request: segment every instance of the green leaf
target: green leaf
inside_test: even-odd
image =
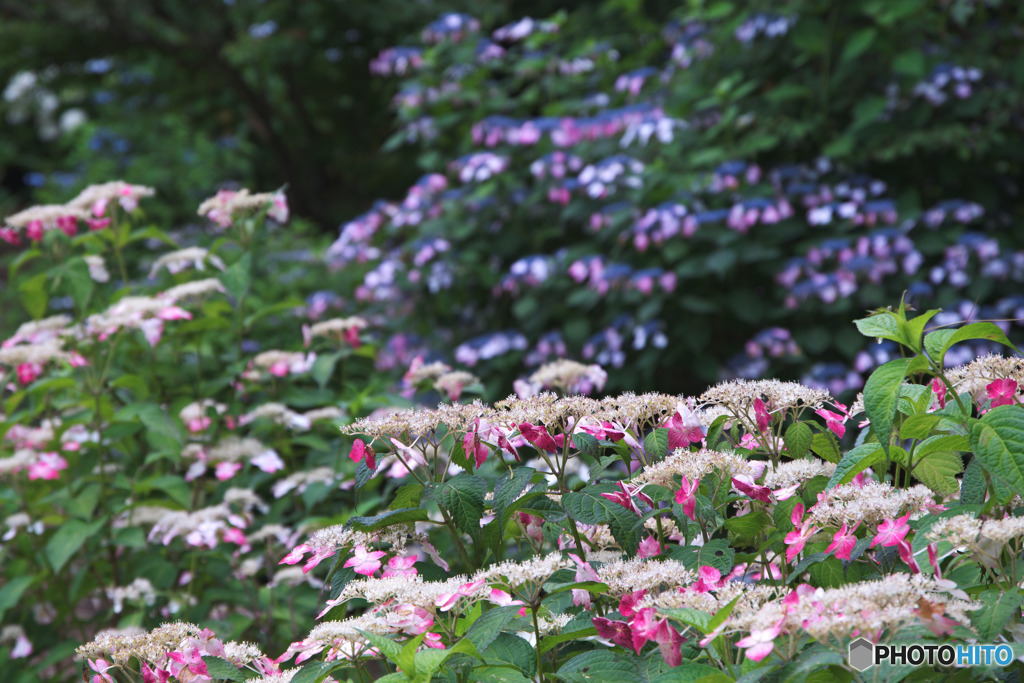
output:
[[[532,675],[535,670],[536,658],[533,646],[520,636],[504,632],[499,634],[486,650],[482,654],[483,661],[488,664],[502,665],[507,664],[516,667],[527,675]]]
[[[17,604],[23,594],[34,581],[34,577],[30,576],[19,576],[9,578],[4,586],[0,590],[0,620],[2,620],[6,611]]]
[[[310,375],[321,389],[325,387],[332,376],[338,361],[342,355],[339,351],[335,353],[325,354],[317,357],[310,371]]]
[[[865,384],[864,395],[865,412],[872,426],[884,451],[888,454],[893,421],[896,415],[898,402],[903,382],[911,363],[911,359],[902,358],[889,361],[875,370]]]
[[[656,428],[646,435],[644,441],[644,450],[647,455],[657,460],[662,460],[666,456],[668,447],[668,429],[664,428]]]
[[[858,474],[869,467],[885,460],[885,454],[881,447],[878,443],[866,443],[852,449],[845,454],[837,465],[836,469],[826,485],[826,489],[831,489],[850,482]]]
[[[635,513],[619,504],[605,498],[601,494],[602,489],[613,490],[608,484],[588,487],[578,492],[571,492],[562,496],[562,503],[565,510],[574,520],[587,524],[608,524],[615,539],[630,556],[634,555],[639,545],[644,529],[641,519]]]
[[[421,508],[402,508],[371,516],[352,517],[345,524],[358,531],[368,532],[399,524],[406,524],[428,520],[428,514],[426,510]]]
[[[205,655],[201,657],[206,666],[210,676],[213,678],[234,681],[243,681],[247,680],[242,671],[233,664],[225,659],[214,656]]]
[[[458,654],[467,654],[479,660],[480,656],[472,642],[466,638],[462,638],[451,647],[443,650],[430,649],[417,652],[415,656],[416,660],[417,680],[430,681],[434,673],[444,665],[449,659]]]
[[[424,487],[422,484],[407,484],[398,488],[392,501],[388,509],[394,510],[419,506]]]
[[[596,627],[589,627],[542,638],[538,646],[539,651],[543,654],[554,648],[562,643],[598,635]]]
[[[937,366],[943,367],[945,353],[955,344],[966,340],[979,339],[993,341],[1011,348],[1018,353],[1022,353],[1018,347],[1014,346],[998,326],[990,322],[977,322],[965,325],[955,330],[946,328],[933,331],[926,335],[924,344],[926,353]]]
[[[502,524],[506,523],[505,514],[507,508],[511,507],[515,502],[531,484],[532,478],[536,470],[529,467],[516,467],[502,473],[495,485],[494,491],[493,506],[496,517],[502,519]]]
[[[743,538],[748,538],[757,536],[760,532],[766,529],[772,525],[772,520],[764,509],[759,509],[755,511],[739,517],[731,517],[726,520],[724,525],[727,530],[734,533]]]
[[[709,541],[701,546],[670,546],[669,550],[670,556],[682,562],[686,568],[695,571],[705,565],[715,567],[723,574],[727,574],[733,567],[735,556],[735,550],[731,547],[726,539],[718,538]]]
[[[88,265],[82,257],[76,257],[68,261],[63,272],[67,279],[69,292],[79,311],[86,311],[90,300],[95,289],[95,284],[90,276]]]
[[[1005,592],[1000,589],[992,589],[973,597],[976,600],[980,600],[984,606],[972,612],[972,624],[977,632],[980,640],[987,643],[996,642],[1011,619],[1018,621],[1024,596],[1020,589],[1015,589]]]
[[[784,435],[784,442],[790,457],[797,459],[802,458],[810,448],[813,436],[810,426],[802,422],[795,422],[788,427]]]
[[[487,649],[503,630],[517,615],[520,607],[514,606],[494,607],[483,613],[469,628],[465,634],[465,638],[469,639],[478,650]]]
[[[659,610],[659,613],[693,628],[705,634],[709,632],[708,624],[712,618],[711,614],[692,608],[668,608]]]
[[[823,552],[818,552],[807,556],[801,559],[792,569],[788,579],[788,584],[796,580],[800,579],[801,575],[805,572],[813,565],[823,562],[829,558],[830,554]]]
[[[416,651],[425,639],[427,633],[423,632],[402,644],[401,650],[397,665],[407,677],[414,678],[417,673]]]
[[[810,675],[816,672],[826,672],[829,666],[842,666],[845,660],[843,656],[839,653],[820,646],[813,646],[800,652],[794,662],[785,668],[785,674],[784,683],[804,683]]]
[[[842,456],[835,436],[830,432],[814,434],[811,443],[811,450],[821,458],[831,463],[838,464]]]
[[[1024,408],[1012,404],[1012,406],[1000,406],[988,412],[979,422],[975,422],[971,434],[972,449],[985,468],[994,474],[1013,490],[1017,492],[1024,491]]]
[[[912,475],[933,491],[941,495],[947,495],[957,492],[961,484],[955,476],[964,470],[961,456],[955,451],[932,451],[919,458],[915,458]]]
[[[219,279],[224,286],[228,293],[232,295],[236,300],[240,299],[248,292],[251,282],[251,272],[252,258],[250,253],[245,253],[236,263],[229,267],[219,275]]]
[[[480,520],[483,516],[484,498],[487,491],[487,483],[483,478],[465,473],[461,473],[455,477],[435,487],[431,491],[432,498],[451,515],[457,527],[475,539],[480,535]]]
[[[299,670],[292,678],[290,683],[318,683],[328,676],[330,671],[338,665],[334,662],[310,662],[303,665]],[[405,680],[403,675],[402,680]],[[384,679],[377,679],[379,681]]]
[[[888,310],[853,322],[857,328],[864,336],[880,339],[887,339],[903,345],[907,340],[900,328],[898,316]]]
[[[483,665],[476,667],[470,672],[470,680],[479,683],[531,683],[531,679],[526,677],[522,672],[515,668]]]
[[[946,419],[943,416],[932,413],[918,413],[909,416],[903,422],[900,428],[899,437],[902,439],[924,439],[931,435],[938,425]]]
[[[942,309],[931,309],[916,317],[907,321],[904,329],[904,333],[907,338],[908,346],[913,350],[915,354],[920,354],[922,347],[922,336],[925,325]]]
[[[830,557],[821,562],[810,566],[808,571],[811,575],[814,585],[826,588],[832,588],[840,586],[845,583],[845,579],[842,562],[834,557]]]
[[[638,681],[640,677],[640,671],[635,659],[622,654],[606,650],[594,650],[575,656],[564,663],[555,676],[568,683],[623,683],[623,681]]]
[[[82,546],[87,540],[101,530],[106,520],[98,520],[90,524],[77,519],[72,519],[61,525],[47,543],[45,549],[46,556],[55,573],[59,572],[67,562]]]
[[[695,683],[709,676],[722,675],[719,670],[709,665],[695,662],[684,662],[678,666],[673,667],[651,678],[649,683]]]
[[[49,273],[40,273],[22,282],[18,287],[22,304],[33,319],[42,318],[46,311],[49,299],[48,290]]]
[[[972,458],[965,470],[962,478],[960,500],[961,505],[979,505],[984,503],[987,487],[983,468],[978,458]]]
[[[366,638],[369,643],[375,647],[390,661],[397,664],[401,658],[402,650],[402,645],[398,643],[394,640],[385,636],[363,631],[356,629],[359,634]]]

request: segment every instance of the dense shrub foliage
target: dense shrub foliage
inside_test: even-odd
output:
[[[779,380],[724,381],[693,397],[653,393],[586,398],[606,380],[601,366],[562,361],[545,365],[511,398],[492,404],[464,401],[481,383],[467,372],[417,360],[402,379],[402,394],[428,389],[446,400],[435,409],[405,408],[373,368],[386,354],[370,317],[328,318],[321,303],[281,298],[280,225],[289,219],[285,194],[220,191],[200,206],[205,229],[183,243],[140,220],[151,188],[118,182],[90,188],[64,205],[38,206],[7,218],[6,238],[22,245],[11,283],[33,318],[0,344],[0,516],[3,520],[0,651],[5,680],[174,681],[539,681],[926,680],[955,673],[959,680],[1006,680],[1021,651],[1024,454],[1024,360],[990,355],[950,370],[945,360],[960,345],[980,340],[1018,351],[993,322],[936,327],[937,309],[913,317],[904,305],[857,320],[858,333],[901,346],[902,356],[874,370],[856,404],[843,406],[827,390]],[[861,675],[846,660],[848,642],[859,636],[877,643],[974,643],[999,645],[999,660],[971,668],[882,664]],[[296,291],[324,276],[306,263],[288,288]],[[44,317],[54,301],[69,312]]]
[[[414,146],[425,174],[400,201],[379,203],[345,225],[329,256],[361,303],[386,312],[403,336],[418,331],[424,344],[449,362],[484,365],[507,382],[547,360],[564,355],[608,367],[610,389],[665,388],[694,391],[723,377],[788,376],[840,393],[861,387],[867,372],[897,351],[890,345],[867,354],[849,321],[905,291],[917,307],[942,306],[951,320],[1021,318],[1022,251],[1014,226],[1020,221],[1021,117],[1020,6],[1008,3],[918,1],[842,3],[803,0],[766,14],[723,2],[689,4],[666,26],[650,27],[642,45],[622,29],[596,34],[573,14],[490,27],[467,15],[448,15],[423,30],[420,44],[383,51],[372,68],[398,81],[394,105],[402,127],[390,144]],[[981,349],[965,349],[954,365]]]

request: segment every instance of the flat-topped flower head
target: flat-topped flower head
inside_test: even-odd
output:
[[[785,382],[777,380],[740,380],[727,381],[710,388],[699,397],[698,402],[708,405],[722,405],[730,408],[743,415],[752,414],[757,401],[761,400],[773,411],[791,408],[804,408],[819,409],[827,402],[833,402],[829,392],[821,389],[815,389],[796,382]]]

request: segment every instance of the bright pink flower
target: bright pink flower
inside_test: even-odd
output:
[[[165,321],[176,320],[192,320],[192,314],[185,310],[177,306],[172,305],[163,309],[157,313],[157,318]]]
[[[845,522],[840,529],[834,534],[832,543],[826,548],[825,553],[835,551],[835,557],[840,559],[849,561],[851,556],[852,551],[857,542],[854,533],[859,526],[859,520],[852,529],[847,530],[847,525]]]
[[[502,590],[494,588],[490,591],[489,602],[498,606],[523,606],[519,611],[519,616],[525,616],[527,610],[523,601],[513,599],[512,595]]]
[[[89,659],[88,662],[91,669],[98,674],[92,678],[92,683],[116,683],[110,675],[105,672],[112,668],[115,665],[102,659],[93,660]]]
[[[646,588],[635,592],[624,594],[620,600],[619,610],[622,615],[628,618],[633,617],[637,612],[637,606],[646,595],[647,591]]]
[[[672,451],[678,448],[688,448],[691,443],[701,443],[705,437],[702,425],[691,408],[687,405],[681,402],[677,406],[676,413],[666,422],[665,426],[668,430],[668,449]]]
[[[457,591],[452,593],[443,593],[438,596],[435,601],[435,605],[440,611],[445,612],[450,611],[455,605],[461,596]]]
[[[268,371],[272,375],[281,378],[287,376],[289,372],[289,364],[285,361],[279,361],[272,364]]]
[[[756,629],[752,631],[750,635],[740,640],[736,644],[738,647],[746,649],[746,655],[748,659],[756,662],[760,662],[771,653],[774,647],[773,640],[781,634],[781,620],[774,625],[765,629]]]
[[[354,555],[345,562],[344,567],[352,567],[356,573],[371,577],[381,566],[380,558],[387,554],[383,551],[369,551],[362,545],[357,545],[354,551]]]
[[[901,558],[908,566],[914,575],[920,573],[920,568],[915,559],[911,545],[906,540],[902,540],[896,545]]]
[[[516,425],[522,436],[539,450],[551,452],[556,452],[558,449],[557,443],[547,430],[545,426],[541,425],[537,426],[527,422]]]
[[[307,560],[302,569],[304,574],[307,573],[314,568],[325,559],[334,555],[336,551],[332,548],[326,547],[321,547],[314,550],[313,555]]]
[[[931,384],[931,388],[936,397],[937,404],[940,409],[946,408],[946,386],[941,378],[935,378]]]
[[[414,566],[416,559],[415,555],[403,557],[397,555],[392,557],[388,561],[388,568],[384,570],[383,577],[386,578],[397,576],[413,577],[418,573]]]
[[[695,496],[699,488],[699,479],[695,479],[691,484],[685,475],[682,475],[681,483],[681,487],[675,494],[675,503],[682,505],[684,514],[695,522],[695,511],[696,501]]]
[[[192,680],[197,676],[210,677],[207,667],[198,648],[193,647],[188,654],[178,651],[168,653],[168,658],[174,663],[170,665],[170,670],[172,674],[180,680]]]
[[[72,215],[66,215],[64,216],[58,216],[56,220],[56,226],[69,237],[73,237],[77,231],[77,218]]]
[[[226,481],[232,478],[241,470],[243,466],[241,463],[237,463],[226,461],[218,462],[215,469],[215,477],[220,481]]]
[[[191,433],[196,433],[204,431],[211,425],[212,421],[210,417],[202,416],[204,417],[195,417],[188,420],[186,424],[187,430]]]
[[[825,419],[829,429],[835,433],[837,437],[842,438],[845,433],[845,423],[848,417],[825,409],[820,409],[815,411],[815,413]]]
[[[39,453],[37,461],[28,466],[28,476],[30,480],[35,480],[39,479],[48,480],[54,480],[59,478],[59,472],[67,468],[68,464],[66,460],[57,453],[52,452]]]
[[[490,451],[486,444],[482,443],[477,431],[471,431],[464,435],[463,442],[464,452],[467,458],[471,458],[474,462],[476,468],[482,467]]]
[[[1000,406],[1013,404],[1018,386],[1017,381],[1010,379],[998,379],[986,385],[986,390],[988,397],[992,400],[991,407],[994,408]]]
[[[39,377],[43,371],[43,367],[37,363],[20,363],[15,370],[20,384],[25,385],[29,384]]]
[[[653,536],[648,536],[639,544],[638,553],[639,558],[647,558],[654,557],[660,554],[662,550],[661,546],[657,539]]]
[[[904,540],[909,530],[909,526],[907,523],[910,513],[908,513],[903,516],[894,520],[884,520],[878,527],[878,532],[869,547],[872,548],[879,544],[885,547],[895,546]]]
[[[426,647],[434,649],[445,649],[445,645],[442,641],[442,637],[440,633],[427,632],[423,644]]]
[[[573,560],[576,565],[575,582],[591,581],[600,581],[600,577],[589,563],[584,561],[577,555],[573,553],[569,553],[569,557]],[[582,606],[586,609],[590,609],[591,605],[591,595],[589,591],[581,589],[572,589],[573,603],[577,606]]]
[[[732,478],[732,486],[745,495],[753,499],[761,501],[765,503],[770,503],[771,490],[767,487],[758,485],[753,482],[749,475],[740,475]],[[750,479],[750,482],[745,480]]]
[[[88,224],[90,231],[96,231],[101,230],[108,227],[111,223],[111,220],[108,216],[107,218],[91,219],[86,219],[86,223]]]
[[[42,240],[44,231],[42,222],[38,220],[28,221],[26,228],[26,234],[30,240],[38,242],[38,241]]]
[[[144,660],[141,664],[141,671],[143,678],[143,683],[166,683],[172,674],[170,672],[158,667],[152,670]]]
[[[358,463],[365,458],[367,467],[372,471],[376,469],[376,455],[372,447],[368,446],[360,439],[355,439],[349,456],[352,461]]]
[[[797,528],[787,534],[784,540],[785,544],[788,546],[786,556],[788,562],[792,562],[795,558],[803,549],[807,540],[817,532],[819,528],[812,526],[811,521],[801,522],[804,511],[804,505],[801,503],[794,508],[791,518],[793,523]]]
[[[623,621],[615,621],[601,617],[594,617],[593,622],[599,636],[628,649],[632,649],[639,653],[647,639],[641,635],[635,634],[629,624]]]
[[[761,398],[756,398],[753,403],[757,428],[760,433],[766,433],[770,425],[771,418],[764,402]]]
[[[279,561],[279,564],[286,564],[293,565],[303,560],[304,556],[309,552],[313,550],[312,547],[306,544],[301,544],[292,549],[286,556]]]
[[[619,504],[638,515],[644,514],[633,499],[638,498],[648,506],[653,507],[654,505],[653,500],[648,496],[642,492],[643,486],[626,483],[620,481],[616,483],[620,490],[612,493],[602,493],[601,496]]]
[[[699,577],[697,581],[690,587],[694,592],[703,593],[720,589],[724,584],[720,570],[711,566],[701,566],[698,571]]]
[[[782,601],[782,604],[787,607],[794,607],[799,604],[801,598],[815,593],[817,591],[813,586],[803,583],[798,585],[796,589],[792,590]]]
[[[240,529],[229,527],[223,532],[223,541],[229,543],[233,543],[240,546],[243,546],[247,544],[247,539],[243,531]]]

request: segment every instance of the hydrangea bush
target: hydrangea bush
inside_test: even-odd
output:
[[[606,382],[602,367],[564,361],[542,366],[513,397],[491,404],[470,400],[482,382],[467,371],[419,360],[390,388],[373,366],[388,354],[374,317],[327,318],[317,300],[273,301],[281,286],[267,277],[288,203],[282,193],[221,192],[200,207],[208,233],[187,247],[139,219],[146,188],[116,182],[88,190],[89,207],[41,207],[8,224],[7,236],[23,245],[10,279],[33,318],[0,345],[3,505],[0,657],[7,679],[115,681],[575,681],[890,680],[1009,680],[1024,653],[1021,633],[1024,461],[1024,362],[1019,355],[984,356],[950,370],[945,359],[961,345],[981,341],[1018,351],[995,323],[939,324],[937,309],[912,317],[904,304],[857,320],[860,334],[899,346],[901,355],[873,371],[856,402],[845,406],[825,389],[777,379],[726,381],[693,396],[623,393],[591,398]],[[963,669],[882,665],[860,674],[846,662],[846,647],[857,636],[879,643],[1005,642],[1013,652],[1012,666]],[[408,406],[405,398],[425,389],[445,399],[436,409]],[[66,297],[70,312],[47,317],[49,305]]]
[[[890,359],[893,346],[866,353],[848,321],[905,291],[918,308],[945,307],[949,320],[1021,319],[1022,243],[1007,227],[1019,221],[1020,148],[1014,143],[1022,106],[1013,47],[1021,9],[1006,2],[834,3],[802,0],[770,14],[724,2],[688,3],[665,27],[650,26],[618,4],[604,10],[621,23],[599,35],[580,13],[489,28],[468,15],[447,15],[424,31],[419,43],[383,51],[372,70],[398,82],[394,105],[401,127],[391,144],[415,146],[425,175],[401,199],[379,202],[344,225],[328,256],[359,305],[386,312],[402,345],[415,330],[429,356],[475,368],[486,363],[494,397],[547,361],[565,357],[606,367],[610,389],[667,388],[692,390],[727,377],[786,376],[842,394],[860,389],[870,370]],[[981,343],[960,349],[957,364],[993,348]]]

